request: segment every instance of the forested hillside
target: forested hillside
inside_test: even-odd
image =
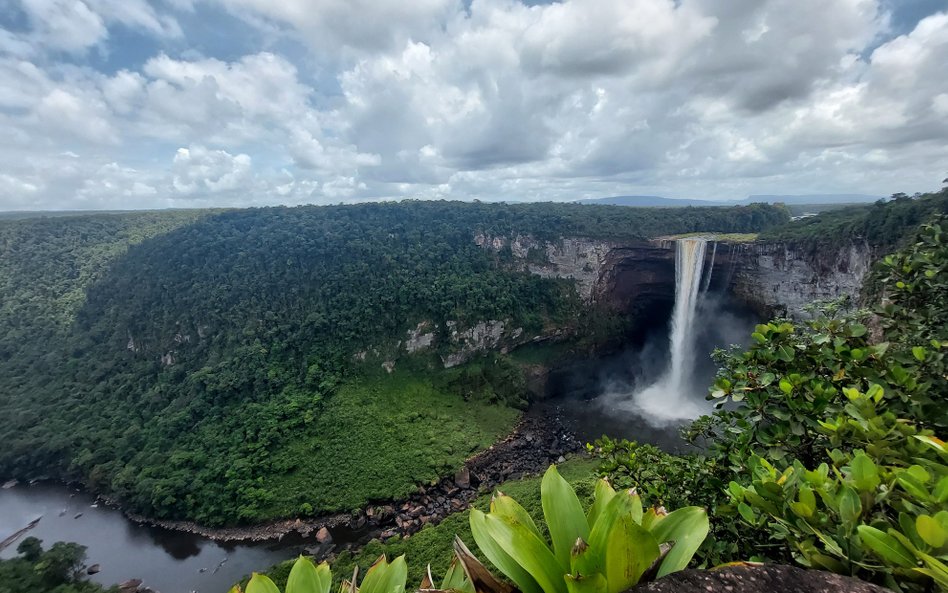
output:
[[[48,351],[48,343],[61,341],[80,307],[85,303],[86,289],[106,273],[111,262],[126,251],[128,247],[192,222],[205,215],[207,211],[192,210],[114,214],[94,214],[79,216],[34,218],[22,220],[0,220],[0,319],[0,358],[5,378],[49,369],[35,366]]]
[[[4,286],[2,370],[0,374],[0,475],[29,478],[44,475],[81,480],[94,489],[115,496],[132,509],[158,518],[188,518],[211,524],[254,521],[302,513],[353,508],[371,499],[397,496],[452,469],[476,449],[486,447],[513,423],[520,394],[509,392],[511,365],[502,359],[475,366],[478,389],[461,386],[442,370],[437,349],[400,360],[393,376],[379,366],[419,322],[427,321],[441,333],[488,319],[508,320],[530,336],[574,321],[579,304],[571,281],[538,277],[509,267],[510,252],[482,250],[471,240],[477,231],[501,236],[523,233],[550,240],[568,236],[630,239],[697,231],[740,232],[763,230],[787,220],[783,208],[755,205],[738,208],[669,210],[545,204],[508,205],[410,202],[337,207],[272,208],[223,212],[131,214],[3,222],[0,273]]]
[[[854,206],[823,212],[818,216],[775,227],[761,234],[761,239],[771,241],[783,241],[801,244],[813,249],[841,245],[850,241],[864,241],[880,252],[890,251],[935,213],[948,213],[948,190],[911,197],[897,193],[892,200],[877,202],[871,205]]]

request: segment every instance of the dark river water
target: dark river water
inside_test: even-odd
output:
[[[130,521],[118,510],[102,505],[94,506],[94,499],[87,494],[74,491],[62,485],[38,484],[32,486],[20,485],[7,489],[0,489],[0,541],[38,517],[42,517],[36,527],[0,553],[3,558],[15,557],[17,542],[31,535],[43,540],[45,549],[57,541],[71,541],[87,546],[87,565],[100,564],[101,572],[89,578],[105,585],[114,584],[133,578],[141,579],[146,585],[162,593],[224,593],[236,582],[253,571],[261,571],[276,563],[296,556],[301,551],[298,546],[276,543],[225,544],[212,541],[196,535],[136,524]]]

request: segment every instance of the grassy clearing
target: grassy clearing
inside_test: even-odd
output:
[[[319,418],[309,425],[305,434],[294,435],[284,450],[275,454],[297,461],[292,471],[271,478],[267,488],[276,495],[268,512],[275,517],[315,511],[355,510],[370,501],[403,497],[416,489],[418,484],[431,483],[456,470],[468,457],[492,444],[511,430],[519,414],[518,410],[477,399],[465,401],[456,394],[439,389],[420,374],[398,370],[394,373],[363,378],[342,387],[327,404]]]
[[[416,586],[420,583],[426,566],[430,564],[436,579],[444,574],[452,558],[452,544],[455,534],[459,535],[473,551],[477,551],[469,527],[469,509],[449,516],[436,525],[430,525],[408,538],[393,538],[386,543],[374,540],[354,554],[347,552],[340,554],[332,564],[334,577],[337,581],[351,574],[355,565],[359,565],[362,575],[380,555],[385,554],[390,558],[405,554],[409,565],[409,585]],[[497,489],[513,497],[536,519],[541,531],[545,531],[540,500],[540,475],[502,484]],[[591,501],[595,480],[594,471],[597,465],[596,459],[574,458],[558,466],[560,473],[572,484],[583,501]],[[293,561],[289,561],[274,567],[267,573],[279,583],[285,581]],[[487,511],[490,501],[490,494],[485,494],[475,501],[474,507]]]

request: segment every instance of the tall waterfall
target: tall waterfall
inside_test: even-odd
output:
[[[633,394],[634,407],[652,421],[659,423],[694,418],[707,411],[698,404],[694,395],[689,392],[692,385],[692,374],[694,367],[694,323],[704,264],[707,241],[701,237],[676,240],[676,296],[670,331],[670,366],[663,376],[655,383]]]

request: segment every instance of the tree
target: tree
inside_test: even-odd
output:
[[[31,536],[24,539],[17,547],[17,552],[23,556],[26,561],[33,562],[37,562],[43,553],[42,541],[35,537]]]

